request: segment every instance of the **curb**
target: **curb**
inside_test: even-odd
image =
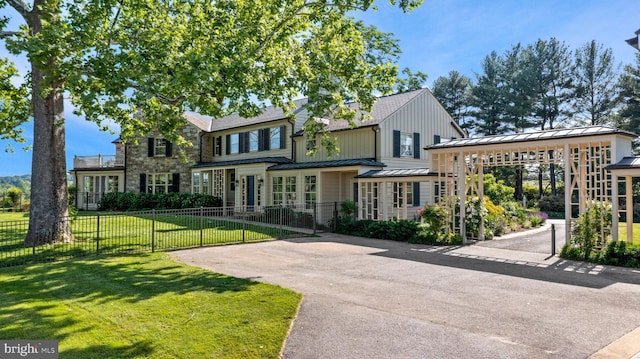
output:
[[[589,357],[589,359],[614,359],[623,358],[640,359],[640,327],[639,327],[614,341]]]

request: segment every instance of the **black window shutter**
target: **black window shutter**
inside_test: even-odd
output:
[[[434,139],[433,143],[435,144],[439,144],[441,142],[441,138],[440,135],[434,135]]]
[[[358,192],[359,187],[357,182],[353,184],[353,202],[357,205],[359,202]]]
[[[240,151],[243,153],[247,153],[250,152],[250,136],[249,132],[244,132],[244,151]]]
[[[222,138],[223,137],[219,136],[215,138],[216,148],[216,155],[221,156],[222,152]]]
[[[413,156],[414,154],[414,159],[420,159],[420,133],[414,133],[413,135],[414,151]]]
[[[139,188],[141,193],[146,193],[146,175],[145,173],[141,173],[140,176],[140,186]]]
[[[166,140],[165,141],[165,156],[167,157],[171,157],[172,155],[172,143],[170,141]]]
[[[229,155],[231,151],[231,139],[229,134],[227,134],[226,137],[226,155]]]
[[[176,193],[180,192],[180,174],[178,173],[173,173],[172,176],[172,187],[170,190],[175,193]]]
[[[218,139],[214,136],[213,138],[212,136],[212,155],[215,156],[217,155],[217,143],[216,139]]]
[[[153,157],[154,155],[154,147],[155,142],[154,138],[150,137],[149,139],[148,137],[148,157]]]
[[[393,157],[399,158],[400,156],[400,139],[401,135],[400,131],[394,130],[393,133]]]
[[[421,207],[420,196],[420,182],[413,182],[413,206]]]
[[[271,149],[270,144],[271,146],[271,128],[267,128],[265,129],[264,130],[264,137],[263,142],[264,140],[264,150],[269,150]]]
[[[287,126],[283,125],[281,126],[280,127],[280,148],[282,149],[286,148],[286,127]]]

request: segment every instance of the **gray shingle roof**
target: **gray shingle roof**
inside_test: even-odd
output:
[[[185,112],[184,115],[185,119],[203,131],[208,132],[212,132],[235,128],[278,120],[287,119],[288,117],[283,109],[270,106],[264,109],[263,113],[256,117],[250,118],[245,118],[236,113],[220,118],[215,119],[209,116],[202,115],[195,112]],[[308,101],[306,98],[293,101],[296,107],[294,113],[302,108]]]
[[[373,159],[345,159],[343,160],[336,160],[324,161],[308,162],[290,163],[275,165],[268,168],[269,171],[276,170],[305,169],[308,168],[323,168],[334,167],[357,166],[385,167],[386,165]]]
[[[366,127],[378,125],[402,107],[422,93],[429,91],[427,88],[413,91],[381,97],[377,99],[370,113],[367,113],[359,110],[357,103],[350,103],[348,107],[358,110],[354,121],[355,127]],[[344,120],[330,120],[324,120],[326,130],[331,131],[345,130],[351,128],[348,121]],[[363,114],[372,116],[370,120],[360,120],[360,115]],[[303,134],[302,129],[294,134],[298,136]]]
[[[280,164],[285,163],[289,163],[292,161],[285,157],[262,157],[258,158],[254,158],[233,160],[215,162],[199,163],[192,166],[192,168],[213,167],[218,167],[240,165],[246,164],[265,163],[275,163]]]
[[[473,138],[466,138],[449,141],[424,147],[425,150],[433,149],[472,146],[508,143],[538,141],[553,139],[558,139],[590,136],[610,134],[618,134],[634,138],[636,135],[630,132],[603,126],[590,126],[584,127],[551,130],[501,135],[497,135]]]
[[[376,170],[372,170],[364,173],[355,177],[356,178],[378,178],[401,177],[426,176],[437,176],[437,173],[431,171],[427,168],[415,168],[411,169],[398,169]]]
[[[607,166],[606,169],[610,170],[615,169],[629,169],[640,168],[640,157],[635,157],[631,156],[629,157],[623,157],[619,162]]]

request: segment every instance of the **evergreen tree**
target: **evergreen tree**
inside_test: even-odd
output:
[[[614,59],[611,48],[605,49],[593,40],[575,51],[575,61],[573,69],[573,73],[575,84],[573,108],[577,115],[581,117],[581,122],[592,125],[605,125],[613,122],[610,116],[616,107],[618,99],[616,81],[618,76],[616,70],[620,66],[614,67]]]
[[[450,71],[447,77],[442,76],[435,80],[433,84],[433,94],[439,101],[456,122],[465,128],[470,125],[464,122],[467,115],[471,93],[472,80],[456,71]]]

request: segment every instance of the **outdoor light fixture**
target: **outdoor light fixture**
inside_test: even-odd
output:
[[[262,177],[258,176],[257,178],[259,186],[262,186],[264,183],[264,179]]]

